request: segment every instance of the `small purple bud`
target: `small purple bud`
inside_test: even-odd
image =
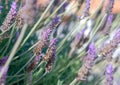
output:
[[[112,65],[110,63],[106,68],[106,74],[105,72],[106,76],[106,85],[113,85],[113,74],[114,70]]]
[[[3,66],[6,62],[8,58],[9,57],[2,57],[4,58],[0,59],[0,66]]]
[[[64,3],[63,8],[65,9],[67,7],[68,3]]]
[[[111,13],[108,17],[108,18],[107,22],[112,23],[113,19],[113,15]]]
[[[94,43],[92,42],[89,46],[88,54],[94,55],[91,57],[96,57],[96,51]]]
[[[58,23],[60,21],[60,17],[56,16],[53,20],[53,23]]]
[[[54,38],[50,44],[50,46],[56,45],[57,41],[57,38]]]
[[[111,64],[107,66],[106,71],[107,74],[112,74],[113,72],[113,68]]]
[[[43,33],[43,38],[46,39],[48,39],[52,30],[48,29]]]

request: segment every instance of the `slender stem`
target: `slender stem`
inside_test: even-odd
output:
[[[45,22],[44,24],[48,23],[48,22],[50,19],[51,18],[55,15],[58,10],[62,7],[67,0],[64,0],[58,8],[53,12]]]
[[[15,24],[12,30],[10,35],[11,37],[10,38],[4,51],[2,54],[3,57],[4,55],[8,49],[10,45],[13,35],[15,28],[16,24]]]
[[[35,56],[34,54],[25,65],[20,68],[18,72],[13,75],[14,76],[21,72],[30,62]],[[12,78],[9,80],[10,81]]]
[[[28,25],[26,24],[25,23],[21,31],[20,35],[13,48],[9,57],[2,70],[1,69],[0,78],[2,77],[4,72],[7,67],[8,69],[10,62],[11,64],[12,59],[14,56],[16,52],[16,51],[20,44],[23,38],[26,31]]]
[[[53,4],[54,0],[52,0],[50,4],[48,6],[44,12],[41,16],[39,20],[37,22],[33,27],[26,37],[23,41],[21,45],[21,47],[22,47],[31,35],[35,30],[40,23],[44,17],[45,15],[48,11],[52,4]]]
[[[33,85],[37,85],[35,84],[44,77],[47,73],[46,71],[40,78],[33,83]]]
[[[77,81],[75,78],[69,85],[76,85]]]

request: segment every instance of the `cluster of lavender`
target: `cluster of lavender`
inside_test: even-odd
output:
[[[3,75],[0,79],[0,85],[5,85],[6,81],[7,74],[8,68],[5,68],[4,67],[5,62],[6,64],[7,58],[8,57],[2,57],[4,58],[0,59],[0,72],[1,74],[1,70],[4,68],[5,69],[5,71]]]
[[[113,38],[110,42],[104,45],[105,46],[100,49],[100,54],[101,54],[105,57],[112,57],[112,54],[113,52],[117,47],[120,42],[120,29],[118,29]]]
[[[95,58],[96,60],[96,51],[94,43],[91,43],[89,47],[89,48],[86,58],[85,56],[85,60],[82,66],[78,72],[78,76],[76,78],[77,81],[81,81],[86,80],[86,76],[92,68],[92,67],[94,63]]]
[[[58,24],[60,20],[59,17],[56,17],[51,23],[48,27],[47,29],[43,34],[42,38],[39,42],[34,49],[34,53],[37,55],[41,54],[42,50],[49,42],[49,37],[52,31]]]
[[[18,26],[18,27],[22,27],[24,23],[28,23],[26,24],[32,25],[34,23],[34,19],[36,15],[36,4],[37,0],[26,0],[25,4],[20,10],[17,15],[16,19]]]
[[[49,43],[49,37],[54,28],[56,27],[60,20],[59,17],[56,17],[51,23],[48,27],[48,28],[43,34],[42,38],[38,43],[34,49],[34,53],[36,56],[34,60],[32,61],[34,62],[30,64],[27,70],[28,71],[32,71],[36,66],[40,60],[41,59],[37,57],[40,56],[42,53],[42,49],[48,45]],[[46,54],[43,58],[45,61],[45,58],[49,57],[52,58],[45,62],[49,62],[49,64],[47,64],[47,67],[46,68],[50,67],[48,66],[50,65],[51,65],[54,60],[53,59],[50,55],[48,55],[53,49],[54,47],[55,49],[56,39],[54,39],[51,43],[48,49]]]
[[[4,32],[10,29],[10,27],[13,23],[17,14],[17,6],[16,2],[13,2],[11,6],[11,8],[4,21],[2,24],[2,26],[0,28],[1,31]]]

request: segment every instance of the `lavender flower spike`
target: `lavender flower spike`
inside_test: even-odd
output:
[[[105,72],[106,78],[106,84],[104,85],[113,85],[113,74],[114,70],[111,64],[109,64],[106,68],[106,74]]]
[[[108,17],[106,24],[103,30],[104,33],[107,34],[109,33],[112,23],[114,17],[113,14],[110,14]]]
[[[113,38],[110,42],[110,43],[105,44],[104,47],[103,46],[100,50],[100,54],[101,54],[105,57],[107,57],[107,53],[108,54],[112,52],[114,52],[114,51],[117,47],[120,42],[120,27],[116,32],[114,36],[113,37]]]
[[[0,59],[0,72],[1,74],[1,70],[4,69],[5,69],[5,70],[1,78],[0,79],[0,85],[5,85],[6,79],[8,68],[4,68],[4,64],[6,63],[7,59],[7,57],[2,57],[4,58]]]
[[[81,81],[86,80],[86,76],[92,68],[94,63],[94,61],[96,57],[96,51],[94,43],[91,43],[89,47],[89,48],[86,58],[85,56],[85,60],[83,64],[78,73],[78,76],[76,78],[77,81]]]
[[[10,27],[13,23],[17,13],[17,6],[16,2],[13,2],[11,6],[11,8],[4,21],[2,24],[2,26],[0,28],[1,31],[3,32],[10,29]]]
[[[86,0],[86,6],[84,10],[84,17],[87,17],[89,14],[90,4],[90,0]]]
[[[0,15],[3,7],[3,6],[0,6]]]
[[[56,55],[56,45],[57,39],[56,38],[52,40],[50,46],[49,44],[49,48],[48,48],[46,53],[44,57],[43,55],[43,60],[47,62],[46,68],[46,72],[50,72],[52,70],[55,59]]]
[[[107,11],[105,12],[109,14],[113,11],[112,10],[114,4],[114,0],[109,0],[109,2],[108,3],[105,11]]]
[[[37,56],[41,54],[43,48],[47,45],[49,41],[49,37],[52,30],[48,29],[43,33],[43,34],[42,38],[39,42],[34,49],[34,52]]]
[[[42,50],[49,42],[49,37],[52,31],[57,25],[60,21],[60,19],[61,18],[57,17],[54,19],[53,20],[50,25],[49,25],[47,29],[42,36],[42,38],[36,46],[34,50],[34,52],[37,56],[38,55],[42,52]]]

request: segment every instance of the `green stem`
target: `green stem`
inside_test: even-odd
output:
[[[16,52],[16,51],[20,44],[23,38],[26,31],[28,25],[26,24],[25,23],[21,31],[20,35],[13,48],[9,57],[2,70],[1,69],[0,78],[2,77],[4,72],[6,69],[7,67],[8,69],[10,62],[11,64],[12,59],[14,56]]]
[[[33,59],[35,55],[33,55],[27,63],[22,67],[21,67],[19,71],[12,76],[14,76],[21,72],[30,62],[31,60],[32,62],[32,58]],[[10,81],[12,78],[9,80]]]
[[[75,79],[68,85],[76,85],[77,84],[77,80]]]
[[[12,39],[15,28],[16,24],[15,24],[11,32],[10,37],[10,38],[4,51],[2,54],[3,57],[4,55],[8,49],[10,45],[10,43]]]

